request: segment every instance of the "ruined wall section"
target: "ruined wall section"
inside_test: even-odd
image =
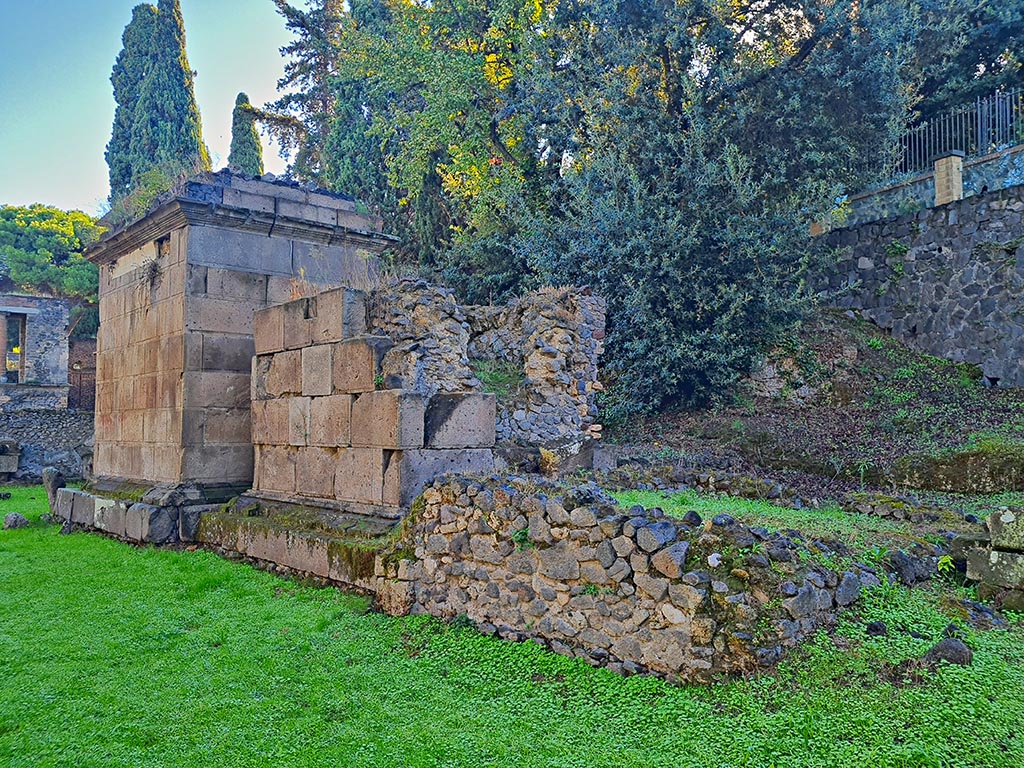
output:
[[[835,619],[836,610],[857,600],[863,587],[880,583],[873,570],[863,564],[838,573],[817,562],[800,537],[747,527],[722,514],[704,522],[695,512],[677,520],[656,509],[622,509],[594,486],[541,492],[523,481],[458,478],[437,482],[423,494],[425,503],[396,549],[415,556],[388,565],[382,574],[393,581],[384,607],[391,612],[422,612],[450,619],[464,614],[485,632],[511,639],[535,639],[556,651],[624,672],[650,672],[677,680],[707,679],[714,674],[744,672],[775,663],[785,651]]]
[[[68,388],[68,331],[70,310],[66,301],[57,298],[16,294],[2,294],[0,298],[0,322],[5,323],[3,337],[10,347],[20,348],[20,352],[9,361],[12,369],[10,383],[0,382],[0,413],[31,409],[67,409]],[[11,315],[24,318],[23,338],[8,338],[6,323]],[[17,366],[14,360],[19,361],[21,370],[17,371],[18,381],[13,378]]]
[[[497,439],[537,445],[598,432],[596,397],[602,387],[598,378],[598,360],[604,349],[605,302],[585,289],[548,288],[532,292],[504,306],[460,305],[451,291],[419,280],[401,280],[375,291],[370,300],[370,325],[374,332],[393,338],[395,345],[384,360],[384,375],[400,377],[407,387],[428,395],[438,391],[471,392],[493,386],[493,382],[482,382],[477,374],[485,367],[502,379],[498,404]]]
[[[466,307],[466,313],[471,324],[470,359],[483,361],[496,360],[521,368],[523,378],[520,390],[500,405],[498,429],[499,440],[514,440],[531,444],[555,441],[593,431],[598,417],[597,394],[604,389],[598,378],[598,363],[605,336],[605,302],[585,289],[547,288],[526,295],[504,307]]]
[[[424,387],[424,372],[438,369],[405,364],[386,371],[387,360],[424,360],[397,346],[391,337],[367,334],[366,294],[341,288],[266,309],[255,314],[256,355],[252,365],[252,441],[256,447],[254,491],[274,500],[291,501],[298,499],[352,511],[388,516],[401,516],[432,478],[448,472],[492,471],[495,434],[495,398],[483,393],[439,391],[439,385]],[[409,386],[400,371],[410,376]]]
[[[369,301],[369,323],[375,332],[389,337],[396,343],[383,360],[384,375],[400,378],[405,388],[430,396],[437,392],[471,392],[480,390],[480,384],[471,369],[467,352],[470,338],[470,328],[465,312],[449,289],[429,284],[421,280],[402,280],[375,291]]]

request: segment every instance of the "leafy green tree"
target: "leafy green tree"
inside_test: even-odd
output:
[[[122,37],[123,47],[115,62],[111,77],[116,107],[111,139],[106,149],[106,159],[109,169],[111,200],[124,195],[130,190],[132,178],[132,161],[130,149],[139,94],[153,62],[154,56],[153,42],[157,16],[157,8],[147,4],[140,4],[133,9],[132,20],[125,29]]]
[[[995,91],[1024,86],[1024,4],[1017,2],[996,3],[992,2],[961,3],[954,0],[921,0],[921,31],[910,63],[908,78],[915,83],[918,100],[916,107],[916,122],[926,121],[952,108],[970,103]]]
[[[443,3],[395,2],[371,25],[339,10],[333,30],[307,51],[330,61],[330,75],[320,79],[309,58],[305,76],[334,98],[339,80],[360,83],[359,110],[371,120],[365,134],[377,139],[390,188],[398,198],[397,221],[407,216],[406,256],[444,274],[466,299],[500,299],[538,282],[588,283],[609,299],[609,339],[605,363],[612,409],[621,417],[640,410],[699,403],[724,392],[766,346],[798,320],[803,303],[802,276],[813,255],[802,232],[843,193],[860,188],[883,171],[908,110],[909,90],[903,76],[918,20],[912,7],[891,1],[775,0],[708,4],[686,0],[579,0],[575,2],[450,0]],[[338,104],[324,102],[322,111],[298,117],[320,157],[317,174],[337,161],[315,137],[330,135],[330,123],[359,126]]]
[[[136,126],[131,141],[133,180],[152,167],[171,163],[194,164],[206,171],[210,166],[209,154],[202,137],[201,120],[193,89],[194,74],[186,57],[184,24],[179,0],[160,0],[154,32],[154,49],[157,53],[151,69],[141,87],[135,115]]]
[[[87,326],[94,327],[98,285],[98,269],[83,257],[82,251],[105,231],[93,218],[79,211],[66,212],[52,207],[37,204],[28,207],[0,206],[0,274],[18,289],[68,299],[72,305],[71,327]]]
[[[245,93],[239,93],[236,99],[232,120],[232,138],[228,163],[231,169],[250,176],[263,176],[262,148],[255,125],[256,113]]]
[[[623,2],[595,0],[555,9],[550,35],[524,38],[533,51],[530,87],[516,108],[532,126],[544,126],[540,138],[548,158],[549,193],[533,224],[522,222],[517,246],[546,282],[588,283],[609,300],[609,334],[605,366],[612,414],[623,418],[638,410],[702,403],[725,392],[768,345],[794,324],[805,304],[802,277],[813,254],[806,235],[809,222],[846,189],[860,187],[879,173],[908,106],[899,67],[913,36],[914,16],[891,4],[774,3],[769,6]]]

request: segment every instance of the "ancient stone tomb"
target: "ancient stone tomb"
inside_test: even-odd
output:
[[[253,454],[249,416],[254,311],[292,298],[299,276],[304,287],[333,284],[369,288],[378,268],[375,257],[392,239],[379,233],[380,220],[356,213],[354,201],[343,196],[223,173],[199,175],[140,219],[107,235],[85,254],[99,266],[100,327],[97,340],[95,474],[111,483],[196,484],[212,499],[225,499],[251,486]]]

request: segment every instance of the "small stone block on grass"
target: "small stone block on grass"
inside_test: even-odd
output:
[[[84,492],[80,492],[75,495],[71,512],[71,522],[88,527],[93,527],[95,520],[95,499],[89,494]]]
[[[992,547],[996,549],[1024,553],[1024,510],[1019,509],[1003,508],[991,514],[988,520],[988,526],[991,537]]]
[[[381,390],[360,395],[353,400],[351,426],[352,444],[356,447],[374,447],[396,449],[410,449],[423,447],[424,430],[425,398],[418,394],[404,392],[400,390]]]
[[[126,515],[127,507],[125,503],[121,501],[100,498],[96,498],[94,504],[94,527],[117,537],[124,538],[126,534]]]

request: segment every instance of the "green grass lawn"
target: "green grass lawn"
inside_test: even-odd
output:
[[[972,668],[945,667],[920,683],[891,682],[891,663],[922,654],[951,619],[943,611],[945,591],[880,589],[869,595],[863,617],[843,623],[836,640],[823,635],[768,676],[707,687],[676,687],[651,679],[622,677],[544,652],[533,644],[508,644],[422,617],[397,619],[366,612],[366,601],[331,590],[302,586],[208,554],[135,548],[91,534],[62,536],[38,522],[28,529],[0,532],[0,766],[542,766],[828,766],[1024,766],[1024,629],[965,633],[976,655]],[[0,513],[22,511],[35,521],[46,506],[42,489],[28,487],[0,505]],[[887,638],[866,638],[862,621],[882,617],[894,629]]]

